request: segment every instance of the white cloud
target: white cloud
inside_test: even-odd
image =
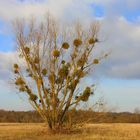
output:
[[[17,56],[15,52],[0,52],[0,79],[3,80],[7,80],[9,77],[11,73],[12,69],[12,63],[13,65],[14,61],[17,61]]]
[[[119,17],[115,19],[114,20],[106,18],[102,21],[102,29],[103,29],[101,34],[105,36],[107,36],[107,40],[101,44],[99,44],[99,47],[106,47],[110,50],[113,51],[107,60],[108,61],[105,60],[104,64],[100,67],[98,68],[99,74],[101,74],[106,75],[110,77],[121,78],[140,78],[140,62],[139,64],[140,56],[139,54],[140,50],[140,42],[139,38],[140,34],[140,25],[134,24],[136,23],[131,23],[125,19],[121,17]]]
[[[32,15],[39,18],[45,15],[45,13],[49,11],[51,14],[58,18],[64,17],[67,19],[75,17],[85,18],[89,17],[90,13],[90,9],[91,10],[88,5],[89,1],[81,0],[82,1],[76,0],[58,0],[60,1],[52,0],[45,0],[42,2],[30,1],[20,2],[16,0],[3,0],[5,1],[0,1],[0,18],[2,18],[6,20],[10,20],[17,17],[29,17]]]

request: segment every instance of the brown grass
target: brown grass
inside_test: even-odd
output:
[[[46,131],[47,130],[45,125],[43,124],[31,124],[7,123],[1,123],[0,126],[0,140],[140,140],[140,124],[88,124],[86,125],[82,128],[80,128],[81,131],[77,132],[79,133],[67,134],[51,134]]]

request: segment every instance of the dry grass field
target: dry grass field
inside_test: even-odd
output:
[[[140,140],[140,124],[89,124],[84,126],[79,132],[71,134],[51,134],[47,133],[47,130],[45,133],[45,125],[43,124],[30,124],[6,123],[1,123],[0,126],[0,140]]]

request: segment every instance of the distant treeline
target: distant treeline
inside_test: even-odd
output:
[[[89,111],[77,110],[79,111],[75,111],[68,113],[71,115],[67,115],[67,118],[71,120],[71,117],[74,122],[74,123],[76,122],[81,123],[79,122],[100,123],[140,123],[140,114],[124,112],[122,113],[118,113],[106,112],[108,113],[98,112]],[[0,121],[1,123],[5,122],[9,123],[9,122],[13,123],[17,122],[18,123],[39,123],[43,122],[43,121],[37,112],[33,111],[24,112],[8,111],[0,110]]]

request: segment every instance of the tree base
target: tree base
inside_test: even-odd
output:
[[[43,129],[42,133],[45,134],[51,135],[54,134],[76,134],[82,132],[80,131],[82,130],[77,127],[67,127],[63,126],[63,127],[58,126],[53,128],[52,129],[47,126],[48,127],[44,126],[47,128]]]

